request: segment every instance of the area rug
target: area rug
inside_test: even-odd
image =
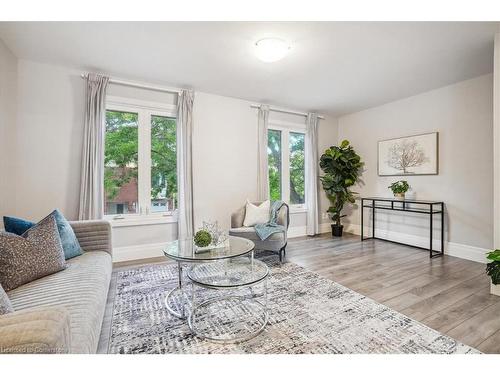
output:
[[[270,268],[268,287],[269,299],[269,322],[265,330],[258,336],[246,342],[237,344],[223,344],[207,341],[192,334],[186,322],[170,315],[164,305],[165,293],[176,285],[177,269],[175,265],[151,265],[120,271],[116,276],[116,288],[108,353],[183,353],[190,354],[227,353],[288,354],[311,353],[440,353],[480,353],[475,350],[418,322],[343,286],[290,262],[279,264],[274,256],[264,256],[259,258],[266,262]]]

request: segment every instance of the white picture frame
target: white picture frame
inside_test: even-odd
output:
[[[378,176],[404,176],[427,175],[438,175],[438,132],[431,133],[427,133],[384,140],[378,141]]]

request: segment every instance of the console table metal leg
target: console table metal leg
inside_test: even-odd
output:
[[[433,207],[431,204],[430,209],[430,237],[429,235],[430,240],[430,244],[429,248],[430,252],[430,258],[434,257],[433,256]]]
[[[375,200],[373,200],[372,203],[372,238],[375,238]]]
[[[364,225],[364,201],[365,200],[361,199],[361,241],[365,240],[364,239],[363,229]]]
[[[445,204],[441,203],[441,254],[444,255],[444,205]]]

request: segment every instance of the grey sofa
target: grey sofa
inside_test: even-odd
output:
[[[96,353],[106,304],[112,269],[111,225],[105,221],[70,222],[85,254],[67,261],[67,269],[29,283],[7,292],[15,312],[0,316],[0,353]]]
[[[243,224],[246,212],[246,205],[233,212],[231,216],[231,228],[228,233],[231,235],[246,238],[254,242],[256,250],[266,250],[278,253],[280,262],[282,263],[283,255],[286,255],[287,237],[286,231],[283,233],[276,233],[270,236],[267,240],[263,241],[258,237],[253,227],[244,227]],[[278,212],[278,224],[282,225],[288,230],[290,220],[289,217],[289,207],[285,203]],[[259,205],[263,202],[250,202],[255,205]]]

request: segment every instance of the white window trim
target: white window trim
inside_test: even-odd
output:
[[[289,150],[289,132],[300,133],[305,135],[307,126],[291,122],[278,120],[270,120],[268,126],[268,130],[276,130],[281,132],[281,196],[283,201],[288,203],[290,208],[290,213],[294,214],[307,212],[307,201],[303,204],[290,204],[290,176],[289,171],[290,163],[289,159],[290,155]],[[307,195],[306,193],[305,198],[306,200]]]
[[[138,143],[139,147],[138,164],[138,180],[143,182],[138,185],[138,213],[111,215],[105,215],[104,219],[110,221],[113,227],[137,225],[156,224],[177,222],[177,217],[176,212],[169,211],[167,212],[151,213],[151,203],[150,199],[151,183],[151,157],[150,153],[151,143],[151,124],[150,119],[152,115],[171,117],[177,118],[177,110],[175,105],[164,103],[113,96],[106,97],[106,110],[110,110],[128,112],[138,113]]]

